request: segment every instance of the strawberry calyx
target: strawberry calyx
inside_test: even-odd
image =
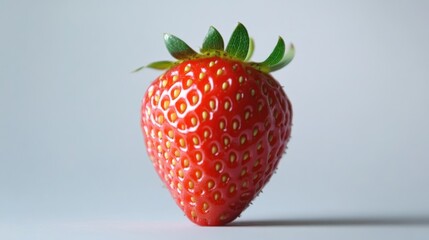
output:
[[[290,44],[287,51],[285,43],[282,37],[279,38],[275,47],[267,59],[261,62],[254,62],[250,61],[254,51],[254,43],[253,39],[249,37],[247,30],[243,24],[239,23],[232,34],[228,43],[225,49],[223,38],[216,28],[212,26],[209,29],[199,53],[192,49],[189,45],[179,38],[170,34],[164,34],[164,39],[166,47],[170,54],[177,60],[175,61],[161,61],[153,62],[145,66],[136,69],[134,72],[140,71],[145,68],[149,68],[161,70],[165,70],[177,65],[184,61],[195,59],[212,57],[216,56],[228,59],[241,61],[247,63],[256,69],[266,73],[272,72],[281,69],[290,63],[294,57],[295,53],[295,49],[293,44]]]

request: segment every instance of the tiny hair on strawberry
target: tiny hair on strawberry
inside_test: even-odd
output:
[[[282,86],[270,73],[284,67],[291,62],[296,52],[292,43],[287,48],[281,36],[270,55],[263,62],[254,62],[250,60],[254,50],[254,43],[243,24],[239,23],[225,46],[223,38],[216,28],[210,27],[199,52],[195,51],[179,38],[170,34],[165,34],[164,39],[167,50],[177,60],[171,61],[156,61],[134,71],[139,71],[147,67],[165,71],[151,83],[142,98],[140,122],[148,155],[157,173],[179,207],[193,223],[203,226],[223,226],[235,220],[251,203],[271,178],[285,152],[291,135],[292,119],[292,106]]]

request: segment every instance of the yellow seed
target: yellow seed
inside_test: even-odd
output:
[[[242,176],[244,176],[247,172],[247,171],[244,167],[244,170],[243,168],[240,174]]]
[[[170,138],[174,138],[174,132],[171,130],[168,131],[168,135]]]
[[[236,99],[238,102],[241,98],[241,93],[237,93],[236,95]]]
[[[229,138],[225,137],[224,140],[224,145],[227,146],[228,145],[230,141]]]
[[[199,75],[199,78],[200,80],[204,78],[205,74],[206,73],[201,72]]]
[[[246,151],[243,156],[243,160],[246,161],[249,159],[249,155],[250,155],[248,151]]]
[[[243,76],[240,76],[238,80],[240,84],[241,83],[245,80],[244,79]]]
[[[226,175],[222,175],[221,179],[223,183],[227,182],[228,178]]]
[[[220,163],[216,163],[215,166],[215,170],[219,172],[221,168],[221,164]]]
[[[245,143],[247,139],[246,140],[246,136],[242,136],[240,139],[240,143],[243,144]]]
[[[192,85],[193,81],[190,79],[188,79],[186,83],[186,86],[189,87]]]
[[[198,179],[199,179],[203,176],[202,175],[201,171],[197,170],[195,173],[195,174],[197,178]]]
[[[176,160],[174,159],[172,159],[171,164],[173,167],[176,165]]]
[[[160,96],[159,95],[155,95],[155,103],[157,104],[159,102]]]
[[[196,199],[193,195],[191,198],[191,202],[194,203],[196,202]]]
[[[171,146],[171,142],[167,141],[166,141],[165,145],[167,146],[165,147],[169,149]]]
[[[198,103],[199,98],[198,95],[194,95],[193,97],[192,95],[192,102],[194,105]]]
[[[163,80],[162,82],[162,86],[165,87],[167,85],[168,81],[167,80]]]
[[[262,144],[260,142],[257,146],[257,150],[260,150],[262,148]]]
[[[235,121],[233,123],[233,129],[236,130],[238,129],[238,123],[239,122]]]
[[[271,133],[269,136],[269,140],[268,138],[269,142],[272,142],[273,138],[273,135]]]
[[[185,141],[182,137],[179,141],[179,143],[181,147],[185,147]]]
[[[205,201],[203,204],[203,209],[204,211],[208,209],[209,207],[209,206]]]
[[[185,73],[186,72],[190,71],[191,67],[189,64],[185,66],[187,67],[184,68]]]
[[[208,138],[210,134],[211,133],[207,130],[205,130],[204,133],[204,138]]]
[[[251,112],[247,111],[245,113],[245,120],[248,120],[250,117],[250,113]]]
[[[184,159],[183,164],[183,166],[186,167],[184,168],[189,167],[189,160],[188,159]]]
[[[157,133],[158,137],[158,138],[162,138],[163,135],[161,131],[158,131],[158,135]]]
[[[204,119],[205,121],[208,117],[208,115],[207,111],[203,111],[202,114],[203,121]]]
[[[251,89],[251,96],[255,96],[255,90],[253,89]]]
[[[236,159],[236,155],[232,153],[230,155],[230,162],[233,163],[234,163]]]
[[[211,189],[214,187],[214,182],[210,180],[207,184],[208,188]]]
[[[154,90],[152,86],[148,91],[148,97],[152,97]]]
[[[224,121],[220,121],[219,126],[222,131],[225,127],[225,122]]]
[[[195,145],[199,144],[199,141],[197,137],[193,137],[193,142]]]
[[[216,73],[218,76],[222,74],[223,72],[223,70],[222,69],[218,69]]]
[[[157,149],[159,153],[162,152],[162,147],[163,146],[159,145],[158,144]]]
[[[179,96],[180,92],[180,89],[175,89],[173,92],[173,99],[175,99]]]
[[[163,103],[163,109],[165,110],[169,107],[170,101],[169,100],[165,100]]]
[[[258,166],[260,162],[259,158],[254,164],[254,167]]]
[[[217,201],[220,197],[220,194],[219,193],[215,193],[214,195],[214,199]]]
[[[202,160],[202,156],[201,153],[196,153],[195,157],[196,157],[197,162],[200,162]]]
[[[218,151],[218,149],[216,145],[213,145],[212,148],[212,154],[216,154]]]
[[[149,107],[147,107],[146,109],[146,113],[149,117],[151,115],[151,111]]]
[[[229,189],[229,192],[232,193],[234,192],[236,187],[234,186],[236,185],[231,185]]]
[[[195,126],[197,125],[197,119],[194,117],[192,117],[191,120],[192,125]]]
[[[253,131],[253,136],[256,136],[258,133],[258,128],[255,128]]]
[[[194,187],[194,183],[191,181],[189,181],[188,184],[189,189],[193,189]]]
[[[172,177],[174,176],[174,174],[173,170],[170,170],[169,172],[169,176]]]
[[[210,100],[209,104],[211,109],[214,110],[215,110],[215,101],[214,100]]]
[[[181,103],[180,106],[180,111],[183,113],[186,109],[186,104],[185,103]]]
[[[214,60],[213,62],[212,60],[209,64],[209,67],[213,67],[215,64]]]
[[[174,153],[174,154],[176,157],[180,157],[180,153],[177,149]]]
[[[164,122],[164,116],[163,115],[159,115],[158,119],[158,123],[161,124]]]
[[[184,176],[184,173],[182,169],[181,168],[178,172],[178,176],[181,178],[185,177]]]
[[[210,91],[211,87],[209,83],[207,83],[206,85],[205,83],[204,90],[206,93]]]
[[[176,75],[174,76],[173,77],[173,82],[177,81],[178,80],[178,76]]]
[[[228,82],[224,82],[222,85],[222,89],[225,90],[228,88],[229,84]]]
[[[242,187],[245,188],[247,187],[247,182],[246,181],[242,183]]]
[[[171,112],[170,119],[172,122],[173,122],[177,120],[177,114],[173,112],[172,114]]]
[[[180,201],[180,205],[183,206],[184,206],[184,202],[182,201]]]
[[[228,101],[227,100],[224,104],[224,106],[225,110],[229,110],[230,108],[230,102]]]
[[[191,212],[191,215],[194,220],[197,216],[197,215],[193,209]]]
[[[263,105],[261,104],[258,105],[258,110],[259,112],[262,111]]]
[[[164,158],[167,159],[169,159],[169,153],[167,152],[164,153]]]

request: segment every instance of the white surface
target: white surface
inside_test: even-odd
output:
[[[223,227],[198,227],[189,222],[165,220],[161,221],[147,221],[124,219],[102,219],[50,222],[2,226],[3,235],[10,239],[110,239],[205,239],[209,240],[222,239],[228,240],[248,238],[253,239],[373,239],[387,239],[391,240],[402,239],[427,239],[429,232],[429,218],[407,218],[402,216],[378,217],[361,217],[357,216],[351,217],[316,217],[306,218],[302,216],[298,218],[278,219],[270,217],[269,220],[259,218],[258,220],[238,221],[231,226]]]
[[[260,1],[189,1],[185,4],[177,1],[0,1],[0,239],[192,239],[199,239],[200,234],[208,235],[207,239],[226,239],[261,236],[280,239],[424,239],[428,239],[429,193],[428,154],[429,118],[429,31],[427,27],[429,4],[424,1],[274,1],[268,3]],[[191,224],[176,207],[154,172],[145,152],[139,125],[139,107],[141,98],[150,81],[161,73],[150,70],[137,74],[129,73],[135,68],[156,60],[170,59],[163,44],[162,33],[168,32],[179,36],[196,49],[200,46],[209,26],[214,24],[227,40],[238,21],[246,25],[256,43],[255,60],[263,60],[271,51],[280,35],[293,42],[297,49],[296,59],[287,68],[273,74],[284,86],[294,106],[294,127],[288,153],[282,161],[276,174],[264,192],[242,216],[239,221],[253,221],[250,227],[200,228]]]

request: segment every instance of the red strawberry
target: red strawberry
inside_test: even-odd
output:
[[[258,194],[273,174],[286,148],[291,132],[292,109],[291,104],[281,86],[269,73],[285,66],[291,61],[294,55],[293,44],[286,54],[284,41],[280,38],[275,48],[267,60],[257,63],[248,61],[253,51],[253,43],[243,25],[239,24],[233,33],[225,51],[222,38],[218,31],[211,27],[205,39],[201,53],[197,53],[177,37],[166,34],[165,40],[168,50],[179,61],[175,62],[163,61],[150,64],[146,67],[158,69],[166,69],[166,72],[156,79],[149,87],[143,98],[141,110],[141,122],[148,153],[158,174],[169,190],[178,205],[190,220],[199,225],[223,225],[235,220]]]

